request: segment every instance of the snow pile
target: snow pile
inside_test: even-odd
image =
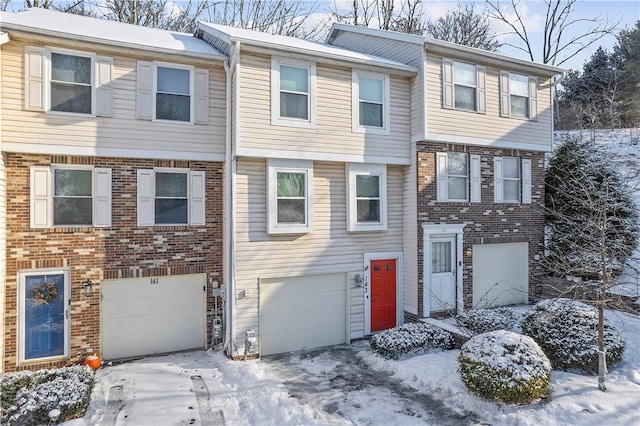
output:
[[[499,307],[491,309],[477,309],[463,312],[456,317],[457,321],[475,334],[479,334],[499,330],[511,330],[520,317],[516,312],[508,308]]]
[[[454,347],[454,339],[451,333],[442,329],[429,324],[421,323],[407,323],[398,327],[381,332],[372,336],[370,342],[371,348],[380,355],[388,359],[396,359],[403,354],[420,352],[435,348],[450,349]]]
[[[521,404],[529,403],[545,397],[549,394],[551,376],[551,364],[539,346],[529,337],[503,330],[498,330],[472,337],[469,341],[462,346],[459,358],[459,366],[462,380],[470,391],[483,398]]]
[[[547,299],[539,302],[531,307],[525,314],[522,321],[522,327],[523,333],[533,338],[543,349],[553,364],[554,369],[561,370],[576,370],[591,374],[598,372],[598,313],[592,306],[569,299]],[[620,331],[605,318],[604,329],[604,336],[607,364],[613,365],[621,361],[625,346],[625,341]]]
[[[1,375],[0,389],[2,394],[2,424],[19,425],[45,424],[49,422],[48,413],[54,409],[60,410],[59,419],[64,419],[72,417],[84,411],[87,407],[94,379],[94,373],[90,367],[77,365],[53,370],[26,371]]]

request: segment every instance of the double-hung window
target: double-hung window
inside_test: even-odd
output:
[[[106,227],[111,226],[111,204],[112,198],[111,191],[112,181],[111,169],[81,166],[54,165],[50,167],[44,166],[32,166],[30,172],[30,190],[31,196],[30,205],[31,227],[36,228],[63,226],[83,226]]]
[[[389,78],[387,75],[377,74],[354,70],[352,74],[353,112],[353,131],[362,133],[389,134],[390,97]]]
[[[164,66],[156,66],[155,115],[157,120],[167,120],[189,122],[191,121],[192,100],[192,86],[191,70],[187,68],[180,68]]]
[[[531,159],[521,159],[518,157],[494,157],[494,201],[497,203],[531,203]]]
[[[174,168],[157,168],[155,169],[138,169],[137,174],[137,206],[138,226],[169,225],[205,225],[205,172]]]
[[[297,233],[306,233],[311,232],[313,219],[312,209],[313,201],[313,161],[269,159],[267,167],[267,196],[268,218],[268,232],[272,234]]]
[[[104,57],[91,53],[72,50],[44,47],[26,46],[25,51],[25,109],[35,111],[104,116],[112,116],[112,73],[113,59],[109,57]]]
[[[468,201],[475,202],[480,202],[480,189],[481,185],[480,168],[480,155],[470,155],[464,152],[441,152],[436,154],[437,186],[437,201],[446,202],[464,202]]]
[[[443,107],[446,108],[486,113],[486,68],[475,64],[457,61],[450,59],[443,59],[442,63],[443,67]]]
[[[537,115],[537,96],[538,84],[536,78],[521,74],[513,73],[505,71],[501,71],[500,76],[500,82],[501,116],[508,117],[535,120]]]
[[[368,164],[359,164],[349,163],[347,166],[347,190],[348,222],[347,227],[348,231],[375,231],[387,229],[386,212],[387,208],[386,171],[386,165]]]
[[[298,127],[313,127],[315,123],[315,76],[316,70],[315,63],[276,58],[272,58],[271,77],[271,116],[273,125],[284,125]]]

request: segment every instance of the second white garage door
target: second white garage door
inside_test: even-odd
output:
[[[112,280],[104,280],[101,284],[102,299],[101,304],[101,322],[102,354],[104,359],[109,360],[198,348],[203,348],[205,344],[205,305],[206,297],[205,286],[206,278],[205,274],[169,276]]]
[[[472,250],[473,254],[473,308],[484,308],[524,303],[528,303],[528,243],[513,243],[474,245]]]
[[[346,274],[332,274],[260,280],[260,354],[266,355],[339,344],[347,342],[347,313]]]

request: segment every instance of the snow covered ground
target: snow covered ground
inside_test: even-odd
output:
[[[145,359],[97,370],[98,383],[94,390],[91,404],[84,418],[66,422],[66,426],[102,425],[182,425],[225,424],[229,425],[350,424],[369,425],[416,424],[569,425],[636,425],[640,423],[640,317],[609,310],[606,315],[625,333],[628,345],[622,363],[610,368],[607,394],[597,390],[597,377],[554,371],[552,375],[552,394],[550,400],[526,406],[515,406],[484,401],[466,391],[457,371],[458,350],[427,353],[395,361],[383,359],[370,350],[366,341],[305,353],[292,353],[283,357],[248,361],[230,361],[217,351],[199,351]],[[110,413],[106,402],[111,386],[123,386],[123,408]],[[210,400],[198,400],[198,390],[192,376],[201,376],[208,389]]]

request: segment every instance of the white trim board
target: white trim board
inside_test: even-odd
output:
[[[459,136],[440,133],[426,132],[426,141],[481,146],[486,146],[498,148],[515,149],[542,152],[552,152],[552,139],[548,145],[525,143],[515,141],[499,139],[490,139],[474,137]]]
[[[384,164],[397,165],[411,165],[411,160],[407,154],[407,158],[359,155],[341,154],[300,151],[288,151],[273,149],[251,148],[237,148],[237,157],[279,158],[284,159],[294,159],[320,161],[340,162]]]

